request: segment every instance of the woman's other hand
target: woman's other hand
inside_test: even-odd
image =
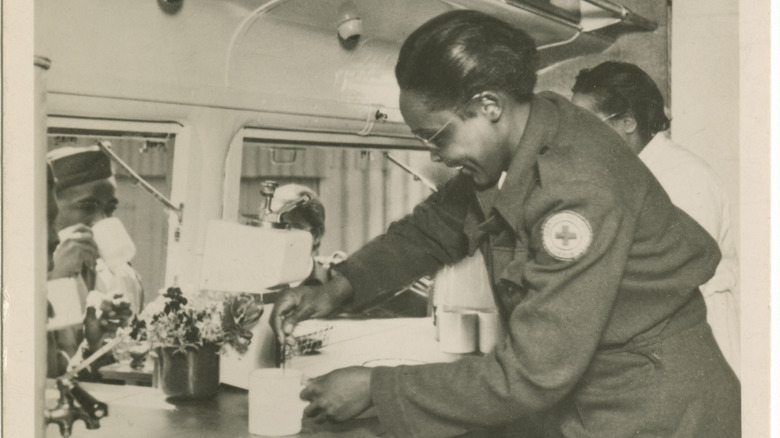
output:
[[[304,410],[304,416],[314,418],[316,423],[333,422],[340,422],[356,417],[372,406],[370,390],[370,377],[372,369],[365,367],[349,367],[336,370],[310,381],[301,393],[301,398],[311,402]]]

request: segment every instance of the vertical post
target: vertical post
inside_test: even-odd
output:
[[[44,402],[46,379],[46,350],[47,346],[46,337],[47,300],[46,293],[47,257],[47,190],[45,162],[45,156],[47,148],[47,130],[46,126],[47,112],[45,75],[51,63],[47,58],[36,56],[34,61],[35,69],[34,92],[35,96],[34,143],[34,216],[33,220],[35,228],[34,233],[35,238],[34,261],[34,310],[33,314],[34,322],[34,366],[35,398],[34,407],[35,437],[44,438],[46,427],[43,416],[45,407]]]

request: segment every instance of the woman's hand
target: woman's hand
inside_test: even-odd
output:
[[[304,411],[304,416],[313,417],[316,423],[331,422],[340,422],[356,417],[372,406],[370,391],[370,382],[371,368],[363,367],[350,367],[336,370],[312,380],[300,394],[301,399],[311,401]]]
[[[291,336],[296,325],[301,321],[311,318],[327,316],[337,310],[352,295],[352,289],[348,280],[336,274],[331,280],[321,286],[302,286],[285,290],[281,293],[274,306],[269,322],[277,337],[281,343],[294,344],[294,340]]]

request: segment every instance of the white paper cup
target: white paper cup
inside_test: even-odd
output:
[[[441,351],[449,353],[472,353],[477,351],[477,328],[478,316],[476,312],[470,311],[445,311],[443,310],[438,313],[437,321],[439,329],[439,346]]]
[[[497,311],[478,311],[479,352],[487,353],[495,347],[503,335],[503,331]]]
[[[303,373],[298,370],[271,368],[263,368],[252,371],[250,375],[248,399],[249,432],[252,434],[268,436],[278,436],[293,435],[301,432],[303,412],[307,402],[301,399],[299,395],[303,388]]]
[[[92,226],[93,237],[97,245],[100,257],[111,267],[131,261],[136,252],[136,248],[132,240],[120,220],[115,217],[110,217],[99,221]]]

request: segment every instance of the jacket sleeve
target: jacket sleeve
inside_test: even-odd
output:
[[[525,204],[524,219],[529,238],[523,249],[528,251],[528,257],[517,258],[507,266],[501,278],[514,284],[524,297],[511,313],[508,334],[491,353],[481,357],[468,357],[453,363],[391,368],[377,368],[372,372],[371,391],[379,418],[395,436],[437,437],[461,434],[471,429],[500,425],[549,408],[570,392],[586,370],[608,321],[632,242],[633,224],[614,195],[615,191],[595,184],[579,183],[535,192]],[[573,212],[583,218],[587,227],[580,227],[577,232],[590,234],[591,241],[584,253],[568,261],[559,260],[544,249],[544,221],[563,212]]]
[[[412,213],[391,225],[386,233],[376,238],[334,268],[349,280],[354,290],[354,296],[349,305],[353,307],[359,307],[381,293],[399,289],[421,276],[433,274],[444,265],[454,263],[466,255],[468,243],[463,231],[464,218],[472,195],[467,182],[462,178],[457,177],[440,191],[432,195],[414,209]]]

